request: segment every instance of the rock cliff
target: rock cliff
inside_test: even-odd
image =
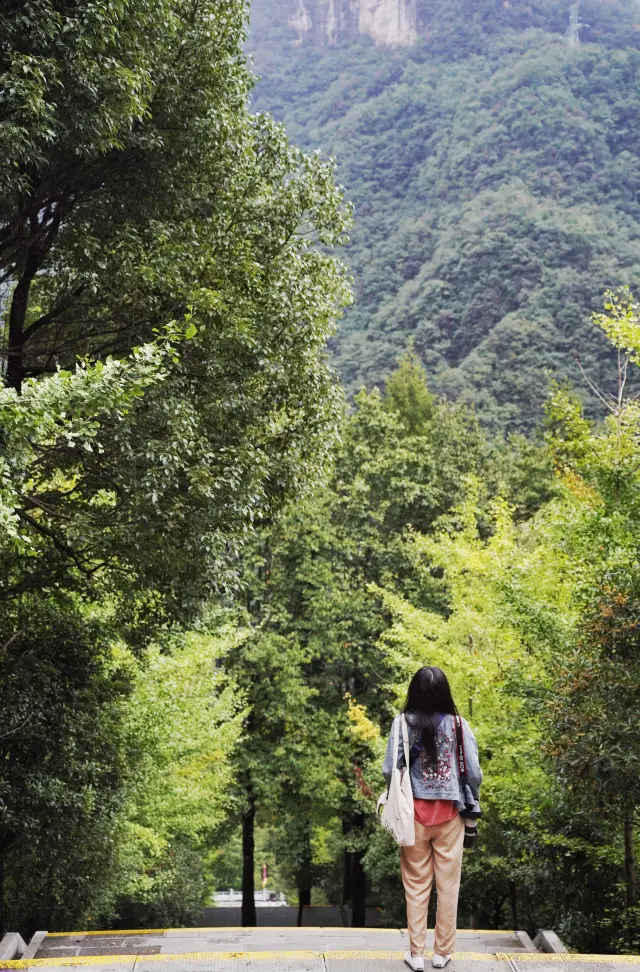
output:
[[[417,0],[292,0],[292,8],[288,21],[298,44],[310,41],[333,44],[355,33],[369,36],[378,44],[411,45],[416,41],[418,32]]]

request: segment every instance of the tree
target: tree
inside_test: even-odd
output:
[[[483,847],[465,869],[461,908],[478,921],[500,924],[505,920],[535,930],[551,920],[572,945],[589,950],[630,950],[637,944],[635,813],[638,801],[639,719],[637,531],[638,514],[637,405],[633,396],[625,397],[625,377],[637,358],[638,309],[633,296],[609,299],[606,314],[595,319],[620,351],[618,392],[610,397],[596,386],[611,413],[605,424],[589,424],[575,398],[558,389],[549,403],[548,439],[559,479],[553,494],[528,521],[501,500],[492,507],[483,500],[480,485],[473,487],[460,507],[442,519],[435,535],[416,536],[411,543],[430,569],[439,568],[446,613],[425,609],[393,591],[383,594],[395,621],[384,637],[401,685],[425,659],[447,669],[459,701],[477,730],[485,773]],[[392,878],[396,862],[380,833],[374,838],[365,862],[391,913],[398,912],[398,889]]]
[[[640,679],[638,633],[640,598],[635,560],[626,567],[622,565],[599,578],[591,598],[574,651],[556,662],[553,669],[553,682],[545,712],[551,738],[548,749],[556,764],[564,785],[582,805],[585,813],[604,812],[620,829],[624,851],[624,877],[626,904],[631,913],[637,912],[638,898],[635,827],[639,802],[638,767],[640,763],[640,733],[638,729],[638,715],[640,711]]]
[[[412,348],[399,359],[397,368],[387,377],[385,385],[384,403],[387,410],[399,417],[407,435],[419,435],[431,424],[436,407],[435,397],[428,390],[425,370],[414,350]]]
[[[93,904],[98,909],[102,887],[95,875],[110,873],[117,823],[128,779],[123,733],[123,702],[131,688],[131,677],[112,672],[110,656],[115,623],[105,606],[119,588],[106,580],[114,573],[134,571],[124,545],[118,558],[111,543],[131,511],[118,502],[144,393],[165,382],[184,331],[174,326],[152,343],[135,350],[128,359],[79,364],[74,372],[59,371],[43,380],[27,379],[20,394],[7,386],[0,391],[3,454],[0,458],[0,556],[3,567],[0,625],[3,658],[3,750],[0,806],[0,904],[12,900],[9,916],[22,930],[67,923]],[[106,602],[89,604],[88,598],[101,592]],[[51,825],[52,815],[58,820],[59,833]],[[57,533],[50,522],[63,524]]]
[[[97,662],[117,637],[140,655],[152,636],[182,620],[197,618],[207,597],[217,597],[237,584],[239,552],[257,522],[306,489],[322,474],[332,447],[341,398],[324,352],[337,315],[349,296],[343,270],[329,251],[344,238],[350,215],[333,180],[333,162],[293,149],[280,125],[247,109],[252,80],[242,52],[245,10],[240,1],[130,0],[55,4],[40,0],[30,6],[10,1],[0,11],[0,147],[7,162],[0,176],[0,309],[3,319],[0,483],[1,645],[37,644],[37,609],[32,632],[25,602],[69,610],[68,628],[92,621]],[[118,775],[118,735],[94,765],[96,780]],[[60,881],[60,894],[86,849],[79,831]],[[8,807],[12,846],[26,847],[12,792]],[[88,634],[86,690],[100,709],[100,680],[92,680]],[[81,895],[69,896],[65,921],[83,913]],[[29,654],[16,656],[16,682],[21,661],[37,707],[37,688],[27,675]],[[41,911],[43,925],[63,920],[52,904]],[[3,763],[3,778],[13,776],[12,747]],[[59,668],[66,671],[65,638],[59,638]]]
[[[255,630],[230,654],[227,664],[228,670],[246,697],[247,709],[244,724],[244,741],[237,754],[239,799],[241,806],[243,860],[242,883],[242,924],[248,926],[256,925],[254,874],[255,830],[257,813],[273,813],[281,801],[281,790],[289,785],[292,777],[303,771],[306,762],[305,751],[311,738],[305,716],[305,706],[310,690],[301,677],[305,651],[292,639],[285,639],[274,629],[268,614],[261,605],[260,616],[250,615]]]
[[[380,592],[368,587],[374,581],[422,603],[440,603],[437,581],[417,563],[405,540],[413,529],[431,530],[437,518],[451,507],[466,471],[482,468],[486,449],[477,425],[465,409],[435,401],[428,391],[422,367],[409,355],[389,381],[385,394],[361,392],[353,415],[345,418],[332,479],[305,503],[291,506],[264,533],[246,566],[247,609],[256,637],[240,647],[232,676],[248,688],[252,713],[247,722],[248,754],[270,785],[269,792],[253,787],[256,811],[267,822],[274,806],[280,819],[274,826],[279,861],[299,889],[299,902],[308,902],[313,878],[323,880],[330,897],[351,910],[351,923],[364,925],[366,882],[363,860],[372,827],[363,772],[377,745],[380,724],[388,721],[395,671],[379,638],[390,620]],[[323,871],[314,855],[322,831],[342,853],[342,878],[328,868]],[[253,806],[248,794],[245,818],[246,877],[252,883],[254,871],[251,843]],[[246,887],[247,906],[253,907],[253,883]]]
[[[638,523],[640,492],[638,474],[638,431],[640,412],[635,397],[627,392],[629,368],[640,363],[640,306],[629,290],[620,295],[608,294],[604,313],[594,317],[618,352],[617,389],[612,395],[590,381],[590,385],[610,412],[603,426],[592,429],[581,413],[579,405],[559,389],[549,404],[550,433],[566,485],[567,505],[573,516],[563,529],[578,571],[575,591],[583,610],[579,632],[573,650],[555,660],[553,683],[546,709],[552,741],[550,748],[565,785],[585,802],[586,808],[605,807],[623,832],[627,908],[634,913],[638,903],[635,825],[640,795],[638,768],[640,764],[640,677],[637,632],[639,579],[637,575]]]
[[[128,757],[134,769],[127,789],[125,809],[121,819],[114,878],[106,889],[109,895],[107,921],[115,915],[121,927],[159,927],[198,923],[211,890],[210,853],[223,824],[235,809],[232,795],[236,777],[235,753],[240,744],[243,698],[223,670],[225,656],[243,635],[232,630],[223,616],[204,618],[195,630],[169,632],[147,652],[142,662],[120,645],[115,652],[114,665],[119,672],[133,671],[136,677],[123,728]],[[93,915],[92,927],[99,927],[100,916]]]
[[[426,372],[411,353],[401,360],[387,382],[385,393],[361,391],[356,398],[357,407],[345,428],[343,445],[337,454],[333,488],[336,495],[333,519],[351,546],[351,562],[367,581],[410,592],[411,601],[426,603],[434,596],[433,585],[422,571],[416,572],[403,537],[413,531],[428,533],[439,518],[459,502],[461,484],[467,475],[484,475],[488,445],[472,410],[443,400],[435,401],[428,391]]]
[[[203,581],[213,588],[233,559],[227,548],[241,541],[249,523],[303,484],[314,464],[323,464],[336,416],[337,395],[323,349],[340,305],[348,299],[342,270],[324,248],[341,241],[349,218],[332,178],[332,163],[289,147],[282,129],[263,116],[251,117],[246,106],[251,79],[241,53],[244,7],[234,0],[226,4],[155,0],[54,8],[45,0],[31,7],[11,3],[2,13],[3,141],[8,161],[0,195],[0,272],[5,282],[7,384],[19,392],[26,376],[48,374],[59,365],[73,367],[77,353],[101,360],[109,353],[121,358],[172,320],[190,317],[191,344],[157,400],[138,412],[140,438],[149,448],[135,456],[137,486],[149,484],[146,520],[130,518],[126,530],[151,585],[168,588],[174,608]],[[188,554],[180,577],[180,558],[162,558],[167,529],[163,500],[184,515],[176,529]],[[47,525],[60,551],[69,548],[63,524],[49,509]],[[162,469],[180,477],[181,486],[163,488]],[[166,451],[166,442],[179,442],[180,466]]]
[[[8,386],[0,390],[3,443],[0,517],[4,527],[0,548],[3,564],[2,600],[8,601],[26,591],[40,591],[44,587],[90,590],[96,576],[101,579],[135,570],[136,552],[124,542],[132,522],[154,509],[153,495],[168,478],[166,471],[150,467],[151,477],[141,489],[131,489],[131,463],[152,451],[151,443],[142,448],[139,425],[145,395],[153,386],[166,384],[170,367],[177,360],[176,343],[182,336],[178,327],[171,327],[156,341],[133,351],[128,359],[78,363],[74,371],[59,371],[41,380],[28,379],[20,394]]]
[[[2,642],[0,680],[3,702],[3,715],[0,745],[2,772],[0,783],[0,927],[32,933],[39,927],[67,927],[102,905],[104,888],[112,875],[113,851],[130,776],[123,725],[132,684],[126,672],[112,672],[110,643],[99,618],[88,618],[78,603],[67,594],[51,592],[46,596],[25,593],[0,609],[0,630],[13,633]]]

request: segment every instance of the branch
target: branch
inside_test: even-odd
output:
[[[582,365],[579,356],[574,353],[574,358],[583,377],[593,392],[603,403],[607,409],[613,413],[615,413],[617,405],[616,400],[612,395],[611,400],[607,400],[606,393],[602,391],[599,387],[589,376]]]
[[[33,496],[25,496],[24,500],[30,507],[39,509],[51,516],[57,516],[64,519],[68,519],[70,518],[68,514],[61,513],[52,506]]]
[[[20,725],[15,728],[9,730],[0,734],[0,738],[5,738],[15,733],[20,731],[31,719],[31,712]]]
[[[32,517],[24,509],[16,509],[17,515],[43,536],[50,540],[55,548],[73,561],[81,572],[87,574],[87,570],[82,563],[74,549],[67,543],[63,540],[52,530]]]
[[[622,403],[624,396],[624,390],[626,385],[629,361],[629,356],[628,353],[625,357],[624,363],[620,369],[619,365],[619,382],[620,382],[618,399],[619,401],[619,407],[622,407]]]
[[[1,274],[0,275],[0,285],[4,283],[8,280],[15,274],[16,268],[16,264],[12,263],[8,270]]]
[[[5,644],[0,647],[0,652],[5,652],[14,640],[21,635],[25,633],[26,629],[24,628],[19,631],[16,631],[5,643]]]
[[[27,341],[40,329],[60,316],[86,288],[84,283],[78,287],[60,304],[55,308],[35,321],[26,328],[23,333],[23,340]]]
[[[73,192],[66,188],[64,193],[44,193],[40,199],[32,199],[10,223],[0,233],[0,242],[4,239],[8,241],[0,246],[0,255],[6,251],[12,251],[14,265],[11,272],[15,272],[16,266],[24,249],[28,251],[37,246],[43,241],[48,250],[47,239],[53,229],[57,230],[53,224],[67,213],[73,206]],[[28,220],[34,229],[26,237],[20,233],[20,228]]]

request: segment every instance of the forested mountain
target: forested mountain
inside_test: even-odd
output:
[[[254,91],[254,108],[273,112],[298,144],[336,154],[340,177],[357,214],[348,254],[357,299],[343,320],[334,345],[336,360],[349,391],[379,382],[410,340],[426,366],[435,392],[476,403],[481,419],[491,427],[529,427],[539,421],[550,375],[584,386],[576,356],[590,375],[606,385],[613,376],[611,356],[590,320],[606,289],[637,284],[640,274],[640,97],[640,4],[635,0],[587,0],[571,5],[564,0],[525,3],[518,0],[356,0],[254,0],[249,45],[262,79]]]

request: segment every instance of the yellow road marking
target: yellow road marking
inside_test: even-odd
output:
[[[382,959],[391,960],[402,959],[403,953],[399,951],[375,950],[299,950],[279,951],[264,951],[191,952],[176,954],[85,956],[74,956],[25,960],[20,959],[0,962],[0,969],[23,969],[49,967],[68,967],[157,962],[232,960],[280,960],[284,958],[350,960]],[[454,958],[465,961],[515,961],[519,963],[533,962],[545,965],[584,963],[597,964],[612,963],[619,964],[640,965],[640,955],[611,955],[520,953],[497,952],[493,953],[457,952]],[[433,954],[427,951],[426,956]]]
[[[405,952],[392,950],[364,950],[339,950],[323,951],[324,958],[335,960],[360,960],[375,959],[398,960],[403,958]],[[459,952],[454,957],[460,959],[468,960],[493,961],[495,957],[493,953]],[[431,957],[433,953],[430,951],[425,951],[425,957]]]
[[[505,961],[514,960],[519,964],[530,962],[535,962],[539,964],[547,964],[551,965],[561,963],[571,964],[582,963],[601,964],[605,963],[620,964],[637,964],[640,968],[640,955],[619,955],[611,954],[607,955],[597,954],[565,953],[498,953],[494,953],[496,959]]]
[[[102,930],[80,931],[58,932],[47,932],[47,938],[54,937],[75,937],[98,936],[114,937],[132,935],[163,935],[170,929],[139,929],[137,930]],[[202,929],[188,929],[191,931],[199,931]]]
[[[325,934],[334,933],[339,935],[346,932],[358,934],[383,933],[390,934],[397,933],[407,930],[392,927],[384,928],[360,928],[354,927],[312,925],[314,926],[224,926],[209,926],[201,928],[167,929],[164,933],[165,937],[188,937],[189,933],[196,932],[212,934],[223,934],[229,932],[247,932],[259,934],[263,932],[275,932],[288,935],[292,933],[306,934],[316,932]],[[123,934],[125,932],[103,932],[104,936]],[[147,932],[148,935],[154,932]]]
[[[97,936],[114,937],[132,935],[167,935],[178,936],[183,933],[211,933],[248,930],[259,931],[300,932],[307,932],[319,929],[341,932],[345,930],[340,926],[229,926],[207,926],[203,927],[171,928],[124,930],[103,930],[48,932],[46,937],[74,937]],[[514,931],[504,930],[458,929],[458,935],[515,935]],[[389,928],[366,928],[366,933],[388,933],[407,929]],[[365,931],[365,929],[348,928],[350,932]]]
[[[136,962],[138,955],[99,956],[74,956],[23,960],[19,959],[0,961],[0,969],[24,969],[42,967],[58,967],[92,965],[107,964],[124,964]]]
[[[102,956],[76,956],[22,960],[0,961],[0,969],[79,966],[126,964],[142,961],[146,962],[212,960],[282,959],[288,957],[304,959],[322,958],[323,953],[319,951],[293,950],[295,951],[256,951],[248,952],[240,951],[218,952],[188,952],[180,954],[155,954],[149,955],[125,954]]]

